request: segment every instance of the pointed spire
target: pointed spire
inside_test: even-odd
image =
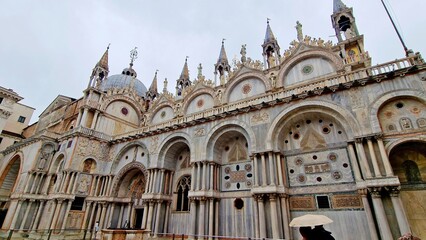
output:
[[[224,45],[224,41],[227,39],[222,39],[222,44],[219,56],[217,63],[218,64],[223,63],[228,64],[228,60]]]
[[[158,70],[156,70],[155,73],[155,75],[153,80],[149,89],[151,91],[157,92],[157,74]]]
[[[106,50],[103,55],[99,61],[97,65],[98,66],[102,68],[103,68],[108,71],[109,70],[108,61],[108,56],[110,44],[108,44],[108,46]]]
[[[189,79],[189,72],[187,62],[188,56],[186,56],[185,61],[185,63],[182,70],[180,77],[180,79],[185,80]]]
[[[340,0],[334,0],[333,5],[333,12],[335,13],[340,11],[348,7]]]
[[[265,36],[264,43],[273,42],[271,41],[276,41],[276,39],[274,35],[270,26],[269,21],[271,19],[267,18],[267,26]]]
[[[146,92],[146,95],[148,99],[152,100],[156,98],[158,94],[157,83],[157,74],[158,70],[156,70],[155,73],[155,75],[152,82],[148,92]]]

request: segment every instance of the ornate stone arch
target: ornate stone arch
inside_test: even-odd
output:
[[[118,164],[118,162],[124,153],[130,148],[136,146],[138,146],[149,152],[147,147],[146,147],[144,143],[140,142],[131,142],[122,147],[115,157],[112,163],[110,172],[112,175],[115,171]],[[146,156],[148,161],[148,165],[150,165],[150,159],[149,154]]]
[[[268,91],[272,89],[272,88],[271,84],[265,75],[261,72],[253,71],[249,71],[251,72],[246,72],[234,78],[233,79],[227,86],[224,92],[224,99],[226,99],[226,101],[229,101],[229,96],[236,85],[245,80],[250,78],[254,78],[259,80],[264,83],[267,92]]]
[[[166,157],[166,155],[171,148],[172,148],[174,144],[180,143],[184,143],[189,146],[191,156],[190,157],[191,159],[195,159],[195,151],[190,150],[195,148],[191,144],[191,137],[187,134],[182,132],[178,132],[171,135],[164,139],[160,145],[159,149],[158,160],[158,164],[157,162],[158,167],[165,167]],[[176,169],[172,169],[170,170],[174,170]]]
[[[424,91],[418,90],[395,90],[397,91],[388,92],[380,96],[374,101],[370,104],[369,109],[370,114],[369,115],[371,126],[373,132],[382,132],[380,125],[380,123],[378,117],[379,110],[386,102],[390,101],[395,98],[398,98],[407,97],[416,99],[426,104],[426,94]]]
[[[16,153],[7,161],[0,173],[0,187],[4,192],[3,186],[3,182],[13,180],[14,183],[9,190],[10,190],[10,193],[14,191],[16,189],[17,185],[17,184],[20,180],[21,175],[19,174],[22,172],[23,164],[22,165],[24,158],[23,153],[20,151]],[[19,166],[18,169],[13,169],[11,168],[16,168],[16,161],[20,161],[18,162]]]
[[[183,113],[186,113],[187,111],[188,105],[198,96],[203,95],[201,94],[206,94],[211,96],[214,101],[215,97],[215,93],[213,89],[211,88],[206,88],[199,89],[190,93],[190,94],[186,96],[182,107],[183,111]],[[216,104],[216,102],[213,103]]]
[[[106,111],[107,107],[113,102],[118,101],[123,101],[127,103],[133,107],[134,108],[140,122],[142,119],[142,115],[140,107],[140,105],[135,101],[129,97],[121,95],[115,95],[105,99],[102,103],[100,108],[102,112],[103,111]]]
[[[224,121],[212,128],[207,135],[205,141],[202,145],[205,150],[203,153],[202,159],[213,160],[214,152],[214,145],[219,138],[220,138],[223,133],[230,131],[236,131],[242,134],[246,139],[248,144],[249,154],[256,151],[256,137],[250,126],[244,122],[237,120],[232,120],[228,121]]]
[[[67,159],[67,155],[66,152],[62,151],[63,152],[58,152],[53,156],[51,166],[50,164],[48,173],[57,173],[56,171],[58,168],[60,164],[60,162],[65,161]]]
[[[286,122],[290,119],[293,114],[301,114],[304,112],[309,112],[318,111],[335,119],[343,126],[349,139],[351,139],[357,136],[361,135],[362,131],[360,126],[353,115],[346,109],[338,105],[329,102],[321,101],[303,101],[289,107],[283,110],[275,119],[272,123],[268,131],[266,139],[266,150],[274,150],[278,151],[278,137],[281,130],[284,126]]]
[[[137,169],[141,170],[141,171],[145,177],[147,182],[150,182],[148,181],[149,176],[148,172],[146,168],[142,163],[138,162],[131,162],[123,167],[115,176],[113,182],[113,186],[112,184],[113,189],[112,196],[117,196],[118,192],[118,185],[123,177],[129,170],[133,169]]]
[[[386,144],[385,143],[385,148],[388,155],[389,156],[392,150],[396,147],[404,143],[409,142],[419,142],[426,143],[426,136],[409,136],[411,137],[406,137],[398,139],[394,141],[391,141]]]
[[[296,53],[294,56],[289,58],[281,64],[281,70],[278,75],[277,87],[281,87],[284,86],[284,78],[287,74],[295,65],[304,60],[312,58],[321,58],[331,63],[334,67],[336,71],[342,71],[344,68],[343,61],[335,54],[329,50],[323,48],[317,47],[304,52],[298,53],[296,49]],[[302,44],[298,46],[300,48],[305,45]]]

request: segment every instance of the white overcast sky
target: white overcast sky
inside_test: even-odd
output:
[[[57,95],[63,95],[79,99],[87,85],[92,70],[110,42],[109,63],[110,75],[117,74],[129,64],[129,51],[137,45],[139,52],[139,56],[134,65],[138,78],[149,88],[156,69],[158,69],[159,91],[163,88],[163,78],[168,78],[168,90],[175,93],[176,80],[181,72],[185,57],[189,56],[188,62],[192,80],[197,76],[197,64],[202,63],[204,76],[213,80],[214,64],[218,57],[222,39],[226,38],[225,45],[230,62],[235,56],[240,57],[239,53],[242,44],[247,44],[247,55],[253,59],[262,59],[261,52],[266,26],[266,19],[270,18],[270,24],[283,52],[296,37],[295,23],[298,19],[303,25],[303,34],[336,42],[330,18],[332,11],[333,0],[150,0],[103,1],[97,0],[60,0],[1,0],[0,5],[0,86],[12,89],[24,98],[21,103],[36,108],[31,122],[37,121],[39,115]],[[374,64],[381,63],[404,57],[403,49],[393,29],[380,0],[342,0],[346,5],[353,8],[359,31],[365,38],[365,49],[370,53]],[[426,0],[386,0],[397,22],[407,46],[417,52],[426,54]]]

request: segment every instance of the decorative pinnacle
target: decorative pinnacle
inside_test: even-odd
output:
[[[107,50],[109,50],[111,43],[109,43],[107,47]]]
[[[269,21],[272,19],[268,18],[267,18],[267,24],[269,24]]]
[[[224,41],[227,39],[223,38],[222,41],[222,45],[224,45]]]
[[[185,61],[186,63],[187,61],[187,60],[189,57],[190,56],[186,56]]]
[[[133,66],[133,65],[134,60],[136,60],[138,56],[137,47],[134,48],[134,49],[130,51],[130,57],[131,61],[130,65]]]

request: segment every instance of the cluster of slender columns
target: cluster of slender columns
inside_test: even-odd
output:
[[[195,197],[190,199],[190,204],[191,224],[190,226],[192,227],[190,233],[191,237],[197,235],[203,238],[208,235],[209,237],[219,235],[219,200],[214,198],[208,197],[210,198],[204,197]],[[199,212],[198,219],[196,213],[196,212]]]
[[[255,175],[254,173],[255,178],[254,187],[262,186],[284,186],[285,182],[284,183],[285,179],[283,171],[283,167],[284,165],[282,161],[284,159],[280,153],[268,152],[254,154],[253,159],[254,167]]]
[[[378,226],[379,232],[381,239],[393,239],[393,238],[382,200],[383,194],[387,192],[391,198],[393,210],[394,210],[399,229],[400,235],[411,232],[403,206],[399,195],[400,189],[399,187],[375,187],[368,189],[372,197],[372,202]]]
[[[149,176],[147,184],[147,189],[144,191],[147,193],[156,193],[167,194],[171,194],[173,189],[172,187],[173,181],[174,172],[165,170],[163,169],[156,168],[154,169],[150,169],[148,170]]]
[[[258,194],[254,195],[255,203],[255,234],[256,238],[267,238],[280,239],[284,238],[286,239],[290,238],[290,231],[288,218],[289,214],[289,209],[288,194],[278,194],[272,193],[270,194]],[[266,224],[267,222],[267,217],[270,217],[271,226],[272,232],[272,236],[267,236]],[[270,213],[266,213],[265,203],[269,200],[270,208]]]
[[[220,166],[213,162],[203,161],[199,161],[201,162],[196,162],[192,164],[192,169],[191,177],[192,175],[191,187],[191,191],[199,191],[218,190],[219,188],[218,184],[218,180],[220,173]]]
[[[355,139],[355,143],[352,142],[348,143],[348,147],[349,155],[352,161],[352,166],[356,180],[360,180],[362,175],[364,179],[369,179],[375,177],[386,177],[393,176],[393,172],[385,148],[382,137],[384,136],[380,135],[368,136]],[[384,173],[381,172],[379,164],[383,166],[384,170]],[[357,154],[359,161],[359,167],[356,159]],[[376,154],[376,147],[379,151],[379,154]],[[368,152],[369,159],[366,157]],[[359,170],[360,167],[361,173]]]

